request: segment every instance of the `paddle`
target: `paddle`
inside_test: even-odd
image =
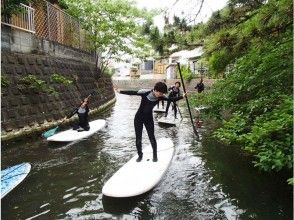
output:
[[[51,129],[49,129],[49,130],[42,133],[42,137],[47,138],[55,134],[59,128],[60,125],[66,120],[68,119],[66,118],[64,118],[57,126]],[[87,97],[87,99],[89,98],[97,92],[94,91],[90,93]],[[82,105],[77,106],[79,107]]]
[[[196,134],[197,139],[199,139],[199,135],[196,129],[193,121],[191,112],[189,103],[188,98],[189,97],[185,96],[186,102],[188,109],[190,117],[191,122],[193,129],[195,136]],[[181,67],[180,69],[180,64],[181,63],[177,62],[177,66],[179,71],[182,84],[184,93],[186,93],[186,91],[184,81],[182,76]]]

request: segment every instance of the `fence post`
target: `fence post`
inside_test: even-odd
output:
[[[49,9],[49,4],[46,0],[47,15],[47,20],[48,30],[49,40],[51,40],[51,36],[50,23],[50,19],[49,14],[50,16]]]
[[[80,25],[80,21],[78,21],[78,26],[79,30],[78,35],[79,33],[79,49],[81,49],[81,32]]]

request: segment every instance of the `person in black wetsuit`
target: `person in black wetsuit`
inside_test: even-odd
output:
[[[165,83],[161,82],[157,82],[155,85],[153,90],[126,91],[121,91],[116,89],[120,94],[135,95],[142,97],[140,105],[135,116],[134,122],[136,138],[136,146],[138,155],[137,162],[141,161],[143,157],[142,148],[142,136],[143,126],[144,124],[153,150],[153,162],[158,162],[157,153],[157,144],[154,133],[153,108],[159,101],[164,100],[168,101],[169,100],[175,101],[179,100],[183,98],[183,95],[175,98],[169,98],[164,95],[167,91],[167,87]]]
[[[172,98],[179,97],[180,95],[180,89],[181,83],[177,81],[175,84],[176,85],[171,87],[167,90],[170,91],[169,96],[167,97]],[[173,106],[175,119],[177,118],[177,108],[176,101],[169,100],[168,102],[167,100],[167,104],[165,113],[165,117],[167,117],[170,104],[172,103],[170,102],[173,102]]]
[[[198,93],[202,93],[200,92],[204,91],[205,86],[204,85],[202,77],[201,76],[200,82],[196,84],[198,85],[195,86],[195,89],[197,89]]]
[[[66,117],[68,119],[72,117],[73,115],[78,114],[79,119],[79,123],[78,124],[73,126],[73,130],[82,131],[88,131],[90,128],[88,121],[88,115],[89,111],[88,102],[88,98],[86,98],[80,103],[82,104],[73,111]]]

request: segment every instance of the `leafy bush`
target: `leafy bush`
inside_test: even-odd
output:
[[[180,66],[181,70],[181,71],[183,78],[184,79],[188,81],[190,81],[194,78],[194,74],[193,73],[190,69],[188,65],[182,65]],[[180,74],[178,68],[176,69],[177,77],[178,78],[180,78]]]
[[[9,83],[9,81],[6,77],[2,76],[1,77],[1,87],[8,87]]]
[[[22,8],[20,7],[20,3],[26,4],[30,2],[30,0],[11,0],[7,1],[1,2],[1,15],[7,18],[10,18],[13,14],[17,14],[22,12]]]
[[[20,79],[20,84],[18,85],[18,89],[23,90],[28,90],[26,89],[32,90],[38,92],[44,92],[52,94],[56,94],[57,93],[54,88],[48,85],[47,84],[45,81],[39,79],[34,75],[29,74],[29,75],[26,76]]]
[[[50,78],[52,82],[61,83],[65,85],[69,85],[73,83],[73,81],[68,79],[65,77],[57,73],[53,73],[55,74],[52,74]]]
[[[223,29],[218,29],[220,33],[215,32],[208,42],[206,49],[211,68],[215,73],[224,71],[227,64],[234,63],[235,68],[227,75],[226,79],[219,80],[213,87],[211,93],[205,93],[206,97],[202,100],[195,100],[198,105],[200,101],[210,106],[211,112],[223,121],[222,127],[215,131],[214,135],[220,140],[229,144],[233,143],[239,145],[246,151],[252,154],[255,158],[253,162],[255,166],[265,171],[288,169],[293,168],[293,49],[292,13],[293,3],[288,0],[270,0],[253,13],[248,19],[237,24],[233,27],[227,27],[226,31],[232,36],[236,36],[234,43],[230,45],[226,43],[217,43],[225,33]],[[231,113],[228,118],[221,114],[226,111]],[[288,183],[293,184],[293,179],[289,179]]]

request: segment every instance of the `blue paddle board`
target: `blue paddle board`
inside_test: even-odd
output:
[[[24,180],[30,171],[31,169],[31,165],[28,163],[22,163],[7,168],[3,170],[1,170],[1,199],[6,195],[20,183]]]

